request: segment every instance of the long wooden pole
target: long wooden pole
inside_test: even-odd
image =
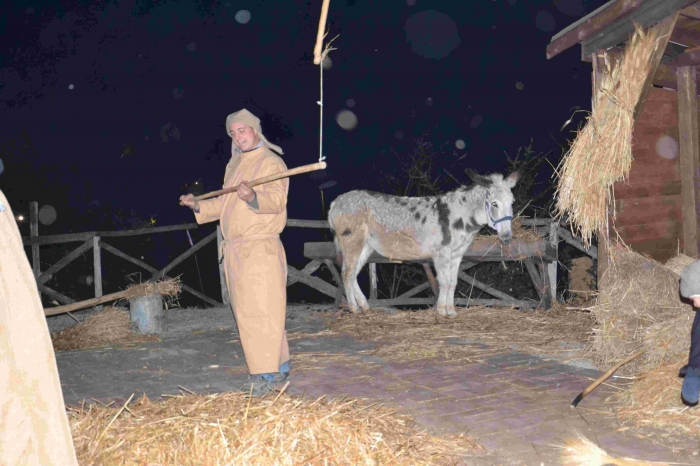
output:
[[[89,307],[122,298],[128,295],[127,289],[123,291],[114,293],[91,299],[53,308],[45,308],[44,311],[45,316],[51,316]]]
[[[597,387],[606,380],[618,369],[623,365],[631,361],[646,352],[646,350],[640,350],[617,364],[604,374],[592,383],[585,389],[575,398],[571,404],[571,408],[575,408],[583,399],[585,397]]]
[[[325,169],[327,164],[324,162],[317,163],[303,166],[281,172],[251,181],[247,184],[251,187],[299,174]],[[234,187],[215,191],[195,197],[193,199],[197,201],[238,191],[238,186]]]
[[[317,35],[316,43],[314,49],[314,64],[319,65],[322,60],[322,49],[325,27],[327,21],[327,17],[329,8],[329,0],[323,0],[322,8],[321,13]]]

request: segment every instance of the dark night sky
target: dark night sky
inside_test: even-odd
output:
[[[194,216],[177,202],[187,183],[201,177],[206,191],[219,189],[232,144],[224,129],[225,115],[244,107],[261,117],[264,134],[285,149],[284,160],[290,168],[318,161],[319,112],[319,68],[311,62],[322,1],[285,0],[159,1],[10,1],[0,15],[0,155],[6,167],[0,185],[16,211],[26,211],[30,199],[56,207],[57,219],[51,226],[40,226],[43,234],[106,228],[118,209],[141,219],[154,218],[158,225],[192,222]],[[603,0],[470,0],[454,1],[402,0],[331,0],[327,29],[338,50],[331,52],[332,67],[324,72],[324,151],[329,167],[326,172],[292,178],[288,211],[290,218],[320,219],[321,215],[319,184],[332,180],[339,182],[325,191],[327,203],[339,194],[357,188],[379,189],[378,173],[396,168],[389,151],[407,152],[412,140],[427,132],[426,140],[445,149],[441,164],[460,175],[465,167],[484,172],[506,170],[505,158],[533,140],[536,152],[551,152],[550,159],[555,165],[571,129],[559,130],[577,106],[590,109],[590,65],[581,62],[578,46],[549,61],[545,57],[545,47],[555,33],[602,5]],[[335,116],[344,109],[355,113],[358,125],[352,130],[342,129]],[[114,229],[133,226],[126,223],[112,222]],[[464,140],[464,149],[458,149],[455,141]]]

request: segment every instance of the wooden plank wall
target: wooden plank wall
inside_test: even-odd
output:
[[[679,140],[677,95],[675,91],[658,88],[651,88],[642,112],[635,124],[633,146],[634,160],[632,164],[628,183],[615,184],[616,214],[616,227],[622,239],[636,251],[649,255],[656,260],[664,262],[676,255],[679,249],[683,251],[681,201],[680,158],[677,149],[674,158],[668,158],[675,140],[676,150]]]

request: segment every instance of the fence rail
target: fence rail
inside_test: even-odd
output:
[[[30,205],[30,237],[23,237],[23,245],[31,247],[32,268],[36,279],[38,290],[61,304],[73,304],[73,299],[46,285],[55,275],[73,261],[92,249],[93,257],[94,298],[103,297],[102,268],[102,250],[144,269],[151,274],[149,283],[162,279],[172,279],[167,273],[215,239],[218,247],[222,241],[221,228],[197,242],[160,270],[128,254],[105,242],[105,238],[124,237],[197,229],[196,223],[116,231],[96,231],[40,236],[38,230],[38,204],[33,201]],[[342,290],[337,269],[325,253],[317,257],[306,256],[312,260],[300,270],[288,265],[288,276],[287,287],[299,282],[339,301]],[[563,240],[594,258],[598,256],[595,246],[587,249],[567,230],[548,219],[523,219],[521,223],[548,235],[548,256],[554,255],[553,262],[539,273],[527,264],[534,283],[556,283],[556,254],[558,241]],[[436,292],[437,284],[429,266],[424,268],[428,277],[428,282],[417,286],[392,300],[377,299],[377,280],[376,263],[371,263],[370,268],[370,301],[383,304],[390,303],[399,305],[412,299],[411,303],[429,301],[430,298],[410,298],[418,293],[429,288]],[[57,262],[42,272],[40,264],[40,246],[72,242],[83,242]],[[208,296],[181,282],[181,289],[214,306],[224,306],[230,302],[222,263],[219,268],[222,302]],[[331,228],[326,220],[287,219],[287,227],[322,229]],[[462,278],[497,298],[515,300],[466,275]],[[326,265],[336,283],[336,287],[313,274]],[[480,300],[487,304],[497,300]],[[544,273],[548,274],[548,280],[544,280]],[[382,262],[380,257],[376,262]]]

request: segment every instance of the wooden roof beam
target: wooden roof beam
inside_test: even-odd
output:
[[[695,2],[697,0],[645,0],[641,6],[615,23],[610,24],[602,30],[582,42],[582,55],[589,55],[599,50],[605,50],[622,43],[629,39],[634,34],[634,23],[638,23],[645,29],[661,21],[682,9]]]
[[[571,30],[560,36],[555,36],[547,47],[546,52],[547,59],[550,59],[586,39],[602,29],[635,10],[642,4],[642,0],[619,0],[612,5],[600,11],[596,14],[587,19]]]
[[[700,4],[696,3],[691,5],[680,11],[681,16],[683,16],[700,20]]]

